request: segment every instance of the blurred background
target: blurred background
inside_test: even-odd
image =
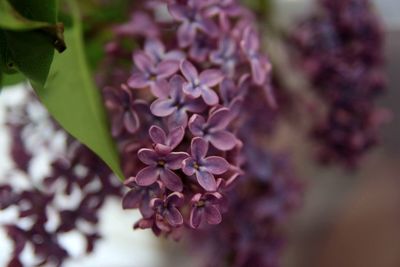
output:
[[[321,168],[316,166],[311,157],[303,157],[310,148],[301,135],[297,139],[288,133],[289,138],[285,138],[285,149],[297,152],[294,156],[299,175],[305,180],[306,188],[303,208],[295,213],[287,224],[288,242],[284,258],[284,267],[396,267],[400,266],[400,107],[400,92],[397,87],[400,83],[400,18],[398,14],[400,7],[400,0],[374,0],[385,26],[387,71],[389,80],[388,92],[380,100],[380,105],[386,107],[392,111],[392,121],[382,128],[382,144],[366,157],[358,172],[349,172],[338,167]],[[138,213],[129,211],[122,211],[117,201],[109,201],[101,213],[100,229],[105,238],[101,240],[94,253],[89,256],[81,257],[83,249],[81,240],[72,234],[66,235],[64,241],[75,260],[69,260],[65,266],[96,267],[112,266],[117,267],[164,267],[173,266],[196,267],[196,263],[191,259],[182,259],[182,244],[170,244],[154,237],[150,231],[129,231]],[[276,20],[283,27],[289,26],[300,17],[312,10],[312,0],[276,0]],[[3,92],[0,98],[0,117],[4,115],[5,106],[18,102],[23,96],[22,89]],[[11,249],[11,245],[4,232],[0,231],[0,266],[4,266]],[[7,169],[7,137],[1,128],[0,139],[1,156],[0,169]],[[0,224],[12,219],[12,214],[0,214]],[[26,259],[32,257],[32,252],[25,252]]]

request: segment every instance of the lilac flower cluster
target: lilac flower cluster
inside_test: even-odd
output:
[[[269,82],[271,65],[260,49],[260,40],[255,27],[255,19],[251,12],[234,0],[190,0],[186,1],[151,1],[145,4],[143,11],[135,11],[130,22],[115,28],[117,39],[107,46],[110,59],[124,57],[122,40],[128,38],[136,40],[136,45],[142,48],[134,51],[132,57],[134,65],[132,72],[120,86],[112,81],[104,86],[104,99],[110,113],[113,134],[119,145],[125,176],[130,177],[125,183],[131,190],[124,196],[123,205],[125,209],[139,209],[143,217],[134,227],[139,228],[151,228],[156,235],[163,234],[177,236],[184,225],[197,229],[203,224],[219,224],[222,220],[223,184],[232,183],[243,173],[240,160],[242,141],[236,134],[241,125],[239,117],[247,92],[261,92],[261,101],[266,107],[273,99]]]
[[[313,136],[320,144],[319,156],[323,162],[342,161],[348,165],[353,166],[357,164],[361,156],[378,142],[378,129],[383,120],[382,111],[375,107],[374,100],[385,90],[385,77],[383,67],[383,34],[380,22],[371,5],[370,0],[319,0],[320,13],[315,14],[301,22],[293,32],[290,40],[299,58],[301,66],[309,77],[316,91],[328,106],[327,115],[314,125]]]
[[[190,245],[194,254],[204,260],[203,266],[211,267],[228,266],[246,267],[244,266],[276,267],[280,266],[281,254],[285,244],[285,239],[281,223],[285,221],[290,213],[301,204],[302,186],[294,174],[287,156],[268,153],[263,147],[246,146],[246,155],[248,160],[244,168],[248,171],[245,178],[238,182],[236,187],[224,187],[224,195],[230,195],[230,201],[227,207],[228,211],[224,216],[224,221],[216,227],[212,228],[208,227],[198,232],[191,232]],[[209,203],[213,203],[213,198],[209,198]]]
[[[61,266],[70,256],[68,251],[60,241],[60,236],[71,231],[79,233],[86,241],[86,253],[92,252],[96,242],[101,237],[97,230],[99,210],[107,199],[111,197],[122,198],[123,188],[110,171],[94,153],[70,137],[51,120],[48,114],[33,121],[30,116],[39,112],[30,108],[32,106],[40,106],[38,100],[31,95],[20,107],[13,106],[7,115],[7,124],[11,137],[10,155],[15,167],[8,171],[5,183],[0,183],[0,213],[5,214],[13,210],[17,211],[15,219],[0,225],[6,232],[13,243],[13,249],[12,256],[7,266],[11,267],[28,266]],[[34,163],[40,155],[36,153],[41,150],[45,151],[47,158],[53,151],[55,157],[50,160],[50,174],[38,178],[32,172],[33,166],[38,165]],[[28,263],[22,260],[24,250],[31,246],[36,258],[34,263]],[[62,149],[56,149],[50,140],[58,139],[63,136]],[[39,127],[35,130],[39,123],[46,128]],[[49,132],[51,136],[40,136]],[[34,148],[30,146],[34,141]]]

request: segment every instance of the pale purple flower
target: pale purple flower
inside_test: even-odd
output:
[[[183,185],[181,179],[178,175],[173,172],[173,170],[177,170],[181,168],[184,160],[189,156],[187,153],[181,152],[173,152],[166,154],[158,152],[152,149],[139,149],[138,156],[141,161],[148,166],[139,171],[136,176],[136,181],[138,185],[143,186],[148,186],[156,182],[159,177],[165,186],[172,191],[182,191]]]
[[[219,209],[220,201],[222,197],[220,194],[215,192],[216,193],[206,193],[203,195],[200,193],[195,194],[192,198],[191,201],[192,206],[190,216],[190,226],[195,229],[199,227],[203,220],[204,220],[209,224],[215,225],[221,223],[222,219],[221,213]]]
[[[190,176],[195,174],[198,182],[205,190],[210,191],[215,191],[217,187],[216,181],[214,175],[219,175],[225,173],[229,168],[229,164],[224,158],[216,156],[212,156],[206,157],[208,150],[208,144],[203,138],[199,137],[192,138],[191,147],[191,156],[187,158],[183,161],[183,165],[182,169],[185,174]]]
[[[158,197],[165,192],[163,184],[159,181],[149,186],[139,186],[136,181],[136,177],[131,177],[123,183],[130,188],[131,188],[124,196],[122,201],[122,205],[124,209],[133,209],[138,208],[144,218],[149,218],[155,213],[150,205],[151,199]]]
[[[183,91],[187,94],[195,98],[202,97],[205,103],[211,106],[218,104],[219,100],[217,93],[211,88],[219,84],[223,80],[224,76],[220,70],[212,69],[205,70],[199,74],[197,70],[192,63],[186,60],[181,62],[180,68],[182,73],[185,77],[187,81],[183,86]]]
[[[164,154],[168,154],[180,144],[184,136],[185,132],[184,128],[182,127],[178,127],[171,130],[170,131],[168,135],[166,134],[164,130],[157,126],[153,126],[149,129],[149,133],[150,137],[155,144],[155,150],[159,153]]]
[[[151,205],[156,212],[158,214],[162,216],[172,227],[176,227],[182,225],[183,223],[183,218],[178,208],[176,207],[179,207],[183,205],[184,196],[183,194],[178,192],[174,192],[167,196],[165,200],[159,199],[161,198],[156,198],[151,200]]]
[[[147,13],[143,12],[135,12],[131,17],[130,21],[115,28],[114,32],[121,36],[133,36],[138,35],[153,38],[159,35],[159,28],[154,21]]]
[[[235,73],[235,68],[237,60],[236,45],[235,41],[232,39],[228,37],[224,37],[219,40],[219,44],[218,49],[210,54],[210,60],[215,64],[221,66],[221,67],[225,74],[229,76],[229,77],[233,77]]]
[[[191,117],[189,121],[189,128],[193,135],[201,137],[208,141],[215,147],[220,150],[225,151],[233,149],[238,142],[236,138],[233,134],[226,130],[227,127],[231,121],[232,115],[228,108],[220,108],[210,114],[207,122],[204,117],[196,114]]]
[[[185,81],[180,75],[174,75],[169,82],[170,86],[169,98],[161,98],[156,100],[151,104],[150,108],[153,114],[160,117],[168,117],[168,125],[171,127],[180,127],[178,126],[186,127],[188,119],[187,112],[191,112],[196,113],[201,112],[207,107],[202,100],[198,98],[194,99],[184,94],[182,89]]]
[[[138,70],[132,74],[128,81],[129,87],[136,89],[141,89],[149,87],[154,96],[159,97],[164,97],[168,96],[169,91],[169,87],[168,83],[166,79],[176,73],[179,68],[179,63],[175,60],[164,60],[157,64],[147,53],[141,51],[134,54],[134,62]]]
[[[208,4],[207,1],[189,1],[187,5],[173,4],[168,5],[169,12],[173,18],[181,23],[178,29],[177,35],[179,44],[179,46],[183,48],[188,46],[194,42],[198,30],[215,37],[218,33],[218,29],[215,23],[210,19],[202,15],[201,9]]]
[[[127,88],[123,87],[119,89],[109,87],[104,90],[104,98],[106,107],[111,111],[112,121],[111,127],[113,136],[118,136],[125,129],[130,133],[135,133],[139,128],[140,124],[139,117],[137,112],[137,108],[141,101],[134,101],[132,94]]]
[[[165,60],[174,60],[178,62],[179,62],[185,58],[185,53],[179,50],[173,50],[168,52],[167,53],[164,45],[159,39],[155,38],[151,38],[147,39],[144,46],[144,50],[148,56],[150,56],[153,62],[159,63]]]
[[[253,28],[249,26],[244,31],[243,35],[243,39],[241,42],[241,46],[242,50],[245,54],[251,66],[252,76],[254,83],[258,85],[263,85],[266,81],[268,75],[271,69],[271,65],[265,55],[259,53],[260,47],[260,39]]]

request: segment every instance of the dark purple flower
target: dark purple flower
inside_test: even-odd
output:
[[[192,197],[191,202],[192,206],[190,216],[190,226],[193,228],[198,228],[203,220],[207,221],[208,225],[209,224],[215,225],[221,223],[222,219],[221,213],[219,207],[220,201],[222,197],[220,194],[215,192],[216,193],[206,193],[204,194],[198,193]]]
[[[232,116],[228,108],[220,108],[210,114],[208,119],[206,122],[205,118],[200,115],[194,115],[190,118],[189,123],[189,128],[193,135],[201,137],[210,142],[215,147],[220,150],[225,151],[233,149],[238,142],[236,137],[233,134],[226,130],[226,128],[229,124],[231,122]]]
[[[159,97],[164,97],[168,96],[169,90],[168,82],[165,79],[176,73],[179,68],[179,63],[175,60],[164,60],[157,64],[149,55],[143,52],[138,52],[134,54],[134,61],[139,71],[133,73],[128,81],[128,85],[132,88],[137,89],[141,89],[149,87],[154,96]]]
[[[193,65],[193,64],[186,60],[181,62],[180,68],[182,73],[185,77],[187,81],[183,86],[183,91],[187,94],[195,98],[202,96],[205,103],[211,106],[218,104],[219,100],[217,93],[210,88],[219,84],[223,79],[223,75],[221,71],[214,69],[209,69],[201,72],[199,76],[197,69]]]
[[[253,28],[249,26],[244,30],[243,37],[241,44],[242,51],[244,52],[251,66],[252,76],[254,83],[258,85],[263,85],[266,81],[268,74],[271,69],[271,65],[265,55],[260,54],[259,50],[260,48],[260,39]]]
[[[155,213],[150,205],[151,199],[159,197],[164,191],[163,184],[159,181],[149,186],[139,186],[136,182],[136,177],[131,177],[123,183],[131,189],[124,195],[122,202],[123,209],[133,209],[138,208],[144,218],[149,218]]]
[[[190,176],[195,174],[198,182],[205,190],[210,191],[216,191],[217,186],[214,174],[219,175],[225,173],[229,168],[229,164],[224,158],[216,156],[212,156],[206,157],[208,150],[208,144],[203,138],[199,137],[192,138],[191,147],[191,156],[184,160],[182,169],[185,174]]]
[[[182,191],[183,186],[180,177],[171,170],[177,170],[181,168],[183,163],[183,160],[187,158],[189,154],[182,152],[173,152],[166,154],[158,152],[152,149],[142,149],[138,151],[138,156],[141,161],[148,166],[138,172],[136,176],[136,181],[138,185],[143,186],[148,186],[156,182],[159,177],[164,185],[169,189],[173,191]]]
[[[199,33],[198,35],[197,33],[195,40],[191,46],[189,50],[189,54],[190,58],[197,62],[201,63],[208,59],[209,55],[215,48],[215,41],[208,38],[207,37],[204,33]]]
[[[156,198],[151,200],[151,205],[156,212],[158,214],[162,216],[172,227],[176,227],[182,225],[183,223],[183,218],[178,208],[176,207],[179,207],[183,205],[184,196],[183,194],[178,192],[174,192],[167,196],[165,200],[159,199],[161,198]]]
[[[212,36],[216,36],[218,32],[218,28],[212,20],[208,18],[203,16],[201,10],[204,6],[208,5],[207,1],[189,1],[187,5],[173,4],[168,5],[168,9],[170,13],[173,18],[181,23],[178,30],[177,34],[179,46],[183,48],[188,46],[194,42],[198,30],[200,30],[206,34]]]
[[[164,154],[168,154],[180,144],[184,136],[185,132],[184,128],[182,127],[178,127],[171,130],[170,131],[168,135],[164,132],[164,130],[157,126],[153,126],[150,128],[149,133],[150,137],[155,144],[155,150],[159,153]]]
[[[168,123],[169,127],[186,127],[188,119],[187,112],[195,112],[193,113],[201,112],[207,107],[202,100],[198,98],[194,99],[184,94],[182,90],[185,80],[179,75],[174,75],[169,82],[170,86],[170,92],[168,98],[161,98],[156,100],[151,104],[150,108],[153,114],[160,117],[168,117]]]
[[[165,47],[163,43],[158,39],[154,38],[150,39],[147,39],[144,46],[144,50],[148,56],[150,56],[153,62],[159,63],[165,60],[174,60],[178,62],[179,62],[185,58],[185,53],[179,50],[175,50],[167,52],[165,51]]]
[[[137,106],[142,102],[138,100],[134,102],[132,94],[125,86],[119,89],[109,87],[105,89],[105,104],[111,112],[112,118],[112,135],[117,136],[125,129],[130,133],[134,133],[139,129],[140,123],[138,115],[136,110]]]

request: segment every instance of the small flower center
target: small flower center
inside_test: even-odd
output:
[[[201,169],[200,168],[200,166],[196,161],[193,165],[193,167],[197,170]]]
[[[200,207],[204,207],[205,205],[205,201],[201,200],[195,204],[197,205],[195,206]]]
[[[164,167],[166,163],[164,160],[159,160],[157,163],[159,167]]]
[[[158,80],[157,79],[157,75],[155,74],[151,74],[149,78],[149,80],[154,81]]]

